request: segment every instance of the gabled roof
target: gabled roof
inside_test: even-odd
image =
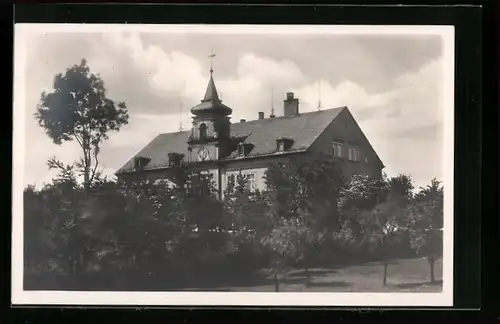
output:
[[[306,113],[302,113],[294,117],[279,117],[262,119],[231,124],[231,137],[244,138],[244,143],[248,143],[253,144],[253,148],[244,159],[262,156],[287,154],[301,152],[307,150],[327,127],[339,114],[345,107],[336,108]],[[188,147],[187,142],[191,133],[190,129],[189,131],[161,134],[148,144],[121,168],[117,172],[117,174],[134,171],[134,158],[140,156],[152,158],[144,170],[164,168],[168,167],[168,153],[179,153],[184,154],[187,160],[188,154]],[[279,138],[288,138],[294,140],[291,146],[286,152],[276,152],[276,140]],[[237,152],[235,151],[224,160],[243,159],[237,156]]]

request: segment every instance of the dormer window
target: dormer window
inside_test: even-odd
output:
[[[151,159],[147,157],[139,156],[134,159],[134,165],[135,171],[141,172],[145,170],[144,169],[150,161]]]
[[[176,153],[169,153],[168,155],[169,163],[169,167],[181,166],[182,162],[183,162],[184,154]]]
[[[238,157],[243,157],[247,155],[248,155],[251,150],[253,146],[253,144],[249,143],[239,143],[237,147]]]
[[[291,148],[292,144],[293,144],[293,140],[288,138],[281,138],[277,139],[277,151],[279,152],[283,152]]]

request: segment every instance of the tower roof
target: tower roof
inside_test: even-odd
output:
[[[206,90],[205,95],[202,101],[203,102],[209,101],[213,101],[217,102],[220,101],[218,94],[212,74],[211,73],[208,85]]]
[[[202,115],[211,114],[222,115],[226,116],[232,114],[232,109],[227,106],[223,104],[219,97],[215,84],[211,69],[210,77],[204,97],[201,101],[201,103],[191,108],[191,112],[195,115]]]

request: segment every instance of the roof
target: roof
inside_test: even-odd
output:
[[[223,104],[219,97],[212,74],[211,74],[204,97],[201,101],[201,103],[191,108],[191,113],[197,115],[206,113],[210,112],[211,113],[221,114],[226,116],[232,113],[232,109],[227,106]]]
[[[279,117],[262,119],[231,124],[231,137],[245,137],[244,143],[249,143],[253,145],[253,149],[244,158],[250,158],[262,156],[287,154],[301,152],[307,150],[327,127],[339,114],[345,107],[341,107],[312,112],[302,113],[293,117],[287,117],[283,116]],[[164,168],[168,167],[168,153],[180,153],[188,156],[188,142],[191,131],[188,131],[160,134],[141,150],[121,168],[117,172],[117,174],[121,173],[134,171],[134,158],[138,156],[149,157],[151,160],[145,168],[145,170]],[[285,152],[276,152],[276,140],[279,138],[287,138],[293,140],[291,147]],[[236,159],[238,152],[234,152],[224,160],[231,160]],[[243,159],[238,156],[238,160]]]

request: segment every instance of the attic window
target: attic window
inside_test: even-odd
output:
[[[245,148],[243,144],[239,144],[238,147],[238,156],[242,157],[245,156]]]
[[[292,147],[293,141],[294,140],[287,138],[281,138],[277,139],[277,150],[278,152],[282,152],[287,150]]]
[[[168,154],[169,162],[169,167],[179,166],[182,164],[184,156],[184,154],[176,153],[170,153]]]
[[[238,156],[240,157],[244,157],[245,156],[249,153],[253,146],[251,143],[239,143],[237,147],[238,152]]]
[[[150,161],[151,159],[147,157],[139,156],[134,159],[134,165],[135,171],[140,171],[138,172],[144,171],[144,169]]]

